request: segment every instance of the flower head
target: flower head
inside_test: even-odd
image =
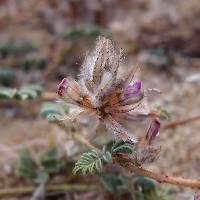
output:
[[[152,118],[151,112],[149,110],[143,90],[141,81],[133,81],[135,73],[135,69],[130,70],[124,77],[119,78],[117,75],[118,70],[121,60],[121,52],[111,40],[101,36],[97,41],[96,47],[85,59],[82,65],[81,71],[78,82],[71,78],[64,78],[58,86],[57,94],[68,103],[71,103],[79,107],[81,111],[76,117],[79,119],[83,117],[91,117],[91,120],[96,119],[100,122],[103,122],[108,129],[112,132],[114,138],[119,138],[124,141],[130,141],[136,144],[137,138],[118,122],[118,118],[125,118],[128,116],[136,119],[142,116],[145,118]],[[147,134],[149,141],[153,139],[159,127],[152,124]]]

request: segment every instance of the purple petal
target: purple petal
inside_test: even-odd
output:
[[[146,135],[146,138],[149,143],[150,144],[152,140],[154,140],[157,135],[158,137],[160,127],[160,123],[158,119],[154,119],[151,123]]]
[[[57,94],[60,96],[63,96],[65,93],[69,85],[67,79],[68,78],[64,78],[60,83],[58,86],[57,90]]]
[[[142,85],[141,81],[136,81],[131,83],[126,87],[125,87],[122,94],[123,98],[123,99],[127,99],[140,96],[141,92]]]

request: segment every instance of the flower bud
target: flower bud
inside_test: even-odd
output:
[[[123,100],[125,104],[133,104],[138,102],[143,99],[144,94],[143,96],[143,91],[141,90],[142,86],[142,85],[141,81],[136,81],[131,83],[123,89],[121,96],[121,100]]]
[[[64,78],[59,84],[57,90],[57,94],[62,97],[62,95],[63,97],[69,85],[67,79],[68,78]]]
[[[151,123],[146,135],[146,139],[150,145],[151,141],[155,139],[155,137],[159,135],[160,123],[158,120],[159,119],[156,119],[151,122],[153,123]]]
[[[78,83],[73,79],[69,77],[68,78],[64,78],[58,86],[57,92],[59,96],[60,96],[65,100],[70,102],[72,101],[76,101],[80,100],[81,96],[80,88]]]

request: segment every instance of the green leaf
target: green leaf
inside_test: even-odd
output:
[[[57,149],[56,148],[52,148],[54,149],[51,149],[44,154],[41,159],[41,163],[45,171],[51,174],[54,174],[59,173],[64,170],[66,166],[66,162],[59,154]]]
[[[109,173],[107,173],[102,175],[100,181],[101,179],[101,182],[107,191],[108,189],[108,191],[113,193],[117,192],[120,193],[127,192],[128,190],[128,181],[127,177],[118,175],[113,175]]]
[[[71,26],[73,27],[68,27],[66,31],[65,32],[64,36],[66,39],[75,40],[81,37],[90,37],[95,38],[99,36],[99,35],[103,35],[110,36],[111,34],[109,32],[98,26],[89,26],[79,27],[75,27]]]
[[[105,162],[111,164],[112,162],[112,156],[110,152],[106,151],[103,155],[103,158]]]
[[[42,58],[38,59],[37,59],[35,64],[37,69],[40,70],[42,70],[46,68],[48,63],[48,61],[46,59]]]
[[[44,170],[41,170],[37,172],[36,176],[33,181],[38,184],[47,183],[49,179],[50,178],[48,173]]]
[[[20,90],[19,89],[15,95],[15,98],[23,100],[30,100],[35,99],[35,98],[40,96],[42,91],[42,90],[41,86],[37,85],[30,85],[22,87]]]
[[[138,176],[138,179],[137,177],[135,181],[134,184],[135,182],[135,187],[141,187],[142,189],[142,191],[146,192],[151,190],[155,190],[156,189],[156,185],[155,184],[152,180],[142,176]]]
[[[98,26],[86,26],[84,30],[84,35],[88,37],[91,37],[96,38],[100,35],[104,35],[108,36],[111,34],[109,33],[102,28]]]
[[[0,56],[4,57],[8,57],[7,56],[14,53],[16,49],[15,45],[13,43],[9,42],[8,43],[2,44],[0,46]]]
[[[42,58],[34,58],[26,57],[28,58],[24,58],[22,61],[21,66],[24,71],[30,71],[32,69],[36,69],[41,70],[45,69],[48,63],[48,61],[46,59]]]
[[[33,179],[34,179],[36,173],[37,167],[37,165],[35,161],[34,161],[30,152],[28,149],[23,149],[20,153],[19,164],[18,162],[17,170],[16,172],[18,176],[32,180]]]
[[[24,58],[22,61],[21,66],[24,71],[28,71],[31,70],[31,69],[35,63],[35,60],[34,59]]]
[[[126,143],[122,141],[118,142],[117,142],[113,145],[112,150],[113,153],[123,153],[132,154],[133,150],[133,146],[130,144]]]
[[[42,87],[39,85],[30,85],[23,87],[27,89],[34,90],[37,94],[38,96],[41,95],[42,91]]]
[[[9,81],[13,79],[15,76],[15,70],[11,69],[13,68],[5,67],[1,66],[0,73],[0,80],[1,82],[5,81]]]
[[[40,96],[42,91],[42,90],[41,86],[37,85],[28,85],[30,86],[25,86],[18,90],[16,89],[8,88],[4,87],[0,87],[0,98],[3,99],[10,99],[15,98],[21,100],[35,99],[35,98]]]
[[[33,44],[27,41],[22,41],[24,42],[16,43],[15,44],[15,53],[27,53],[32,52],[36,50],[36,47],[33,46]]]
[[[23,53],[27,53],[35,50],[35,48],[31,43],[27,42],[14,42],[16,43],[12,42],[6,42],[8,43],[0,44],[0,56],[2,57],[6,57],[10,55],[17,55]]]
[[[102,166],[102,162],[101,159],[97,159],[99,160],[96,160],[95,165],[96,170],[99,172],[101,172],[103,168]]]
[[[57,113],[53,114],[48,114],[46,118],[49,123],[54,123],[58,121],[59,121],[61,115],[59,114],[55,114]]]
[[[66,39],[74,40],[79,38],[80,37],[84,35],[84,31],[82,29],[75,27],[70,27],[66,29],[64,36]]]
[[[165,120],[170,118],[170,113],[169,115],[168,111],[161,107],[157,107],[156,111],[155,111],[157,115],[158,115],[161,120]]]
[[[97,150],[93,150],[89,152],[87,152],[82,154],[81,158],[75,164],[75,168],[74,166],[73,173],[75,174],[79,171],[81,171],[84,175],[88,173],[90,174],[94,174],[96,172],[101,172],[103,168],[102,165],[102,159],[101,161],[102,153],[100,152],[95,151]]]
[[[155,49],[149,49],[149,51],[151,54],[159,59],[164,59],[168,60],[168,58],[166,50],[162,48],[159,48]]]
[[[48,119],[48,121],[52,122],[57,119],[55,118],[61,116],[62,116],[66,113],[65,112],[62,108],[62,107],[57,104],[50,102],[46,102],[42,104],[41,113],[42,116]]]
[[[12,99],[16,93],[18,91],[15,89],[3,87],[0,87],[0,99]]]

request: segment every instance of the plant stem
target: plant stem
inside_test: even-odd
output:
[[[176,128],[174,127],[185,124],[193,121],[198,120],[200,119],[200,114],[198,115],[197,115],[181,119],[177,120],[174,121],[164,125],[163,127],[162,125],[162,129],[164,130],[172,128]]]
[[[188,187],[192,188],[196,188],[200,189],[200,180],[192,179],[187,179],[180,177],[164,175],[165,174],[161,174],[144,169],[133,164],[135,163],[134,159],[129,156],[122,154],[115,154],[117,155],[113,155],[114,161],[118,163],[126,169],[132,173],[134,173],[133,172],[138,174],[144,176],[151,178],[159,182],[160,183],[165,183],[172,184],[180,186]]]
[[[46,191],[49,192],[60,192],[71,191],[78,192],[93,191],[100,190],[100,188],[99,186],[84,184],[71,184],[73,185],[67,184],[63,184],[59,185],[47,185],[46,187]],[[1,189],[0,192],[0,198],[10,197],[17,196],[24,196],[29,195],[34,192],[37,187],[31,186],[27,187],[25,187],[11,188]]]
[[[56,121],[57,125],[61,128],[68,134],[70,133],[74,139],[84,145],[90,149],[100,150],[100,149],[96,147],[92,144],[85,138],[83,137],[78,133],[74,131],[70,131],[69,129],[71,129],[62,121]]]
[[[73,132],[73,136],[74,138],[75,139],[86,146],[90,149],[100,150],[100,149],[96,147],[92,144],[86,139],[79,134],[75,132],[74,134]]]
[[[186,179],[181,177],[171,176],[160,174],[147,170],[142,168],[136,167],[135,166],[128,170],[131,170],[133,172],[140,174],[140,175],[148,177],[153,179],[161,183],[167,183],[176,185],[181,186],[193,188],[199,188],[200,190],[200,180],[190,179]]]

